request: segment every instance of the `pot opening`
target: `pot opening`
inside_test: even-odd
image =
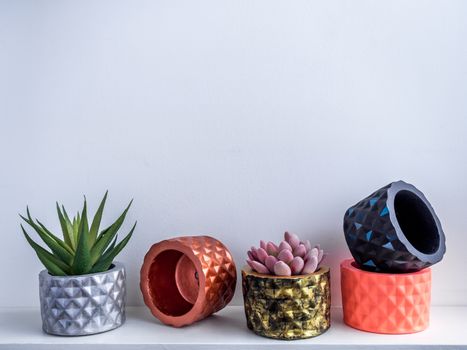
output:
[[[396,195],[394,201],[394,206],[397,219],[401,229],[406,238],[416,249],[425,254],[433,254],[438,250],[440,242],[440,235],[434,218],[426,204],[415,194],[407,190],[401,190]]]
[[[163,313],[175,317],[183,315],[190,311],[196,301],[199,291],[199,286],[198,275],[194,264],[189,257],[177,250],[167,250],[158,254],[152,262],[149,273],[149,284],[152,300],[155,306]]]

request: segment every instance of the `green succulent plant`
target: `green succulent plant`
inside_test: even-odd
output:
[[[84,201],[84,205],[81,213],[79,212],[71,221],[63,205],[56,204],[57,211],[63,235],[63,240],[51,232],[38,220],[33,220],[27,206],[27,217],[20,215],[22,219],[34,229],[50,251],[37,244],[28,234],[21,223],[21,228],[26,239],[34,250],[42,263],[51,275],[59,276],[80,275],[102,272],[108,270],[114,259],[126,245],[131,237],[136,226],[136,221],[128,234],[117,244],[118,231],[123,223],[127,213],[133,201],[131,201],[123,212],[113,224],[99,232],[99,228],[108,192],[106,192],[90,225],[88,223],[86,197]]]

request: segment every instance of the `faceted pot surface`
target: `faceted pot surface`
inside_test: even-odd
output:
[[[87,335],[104,332],[118,327],[124,323],[125,319],[126,281],[125,267],[120,263],[114,262],[110,270],[100,273],[76,276],[51,276],[46,269],[39,274],[40,290],[40,302],[43,330],[49,334],[65,336],[76,336]]]
[[[428,328],[429,322],[431,291],[431,269],[427,268],[417,272],[407,273],[384,273],[361,270],[352,259],[341,262],[341,287],[344,318],[344,322],[351,327],[368,332],[391,334],[401,334],[418,332]]]
[[[248,328],[260,336],[278,339],[290,340],[307,338],[317,336],[325,332],[330,326],[330,307],[331,303],[330,282],[330,271],[328,267],[322,267],[313,274],[286,277],[260,274],[251,270],[248,266],[242,270],[242,284],[246,319]]]
[[[234,260],[229,250],[217,239],[207,236],[186,236],[162,241],[153,245],[146,254],[140,273],[140,287],[146,304],[154,316],[164,323],[176,327],[180,327],[188,325],[204,318],[222,309],[230,302],[234,295],[237,276]]]
[[[432,265],[440,261],[445,253],[445,237],[439,219],[428,201],[422,193],[413,186],[402,181],[398,181],[390,184],[376,191],[347,210],[344,217],[344,231],[347,244],[357,264],[363,269],[371,271],[392,272],[414,272]]]

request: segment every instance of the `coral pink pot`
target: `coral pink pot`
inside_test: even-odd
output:
[[[206,236],[187,236],[162,241],[153,245],[147,253],[141,269],[140,286],[145,302],[154,316],[164,323],[176,327],[185,326],[202,319],[222,309],[230,302],[234,295],[237,275],[234,261],[228,249],[221,242],[214,238]]]
[[[359,269],[353,259],[342,261],[341,266],[341,287],[344,316],[344,322],[351,327],[370,332],[390,334],[399,334],[419,332],[427,328],[429,324],[430,303],[431,295],[431,272],[430,268],[410,273],[390,273],[370,272]]]

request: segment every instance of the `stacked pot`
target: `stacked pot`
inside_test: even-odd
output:
[[[432,207],[423,194],[416,187],[398,180],[374,192],[347,210],[344,217],[344,231],[347,244],[354,259],[346,260],[341,263],[341,287],[344,317],[344,322],[351,327],[370,332],[391,334],[414,333],[428,328],[431,294],[431,271],[430,266],[440,261],[445,253],[445,237],[439,220]]]

